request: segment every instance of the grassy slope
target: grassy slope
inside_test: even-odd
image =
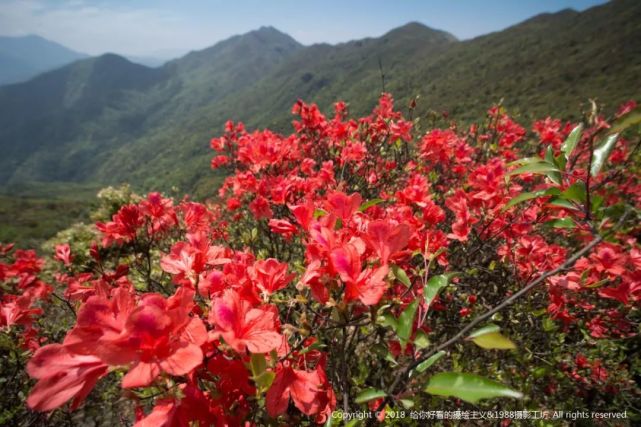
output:
[[[0,193],[0,242],[14,242],[21,248],[37,248],[42,242],[73,223],[86,221],[99,187],[89,184],[25,184]]]

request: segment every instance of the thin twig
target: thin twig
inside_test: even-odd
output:
[[[76,318],[76,314],[75,310],[68,300],[65,299],[59,296],[54,292],[52,292],[52,294],[55,298],[64,303],[68,307],[72,314],[74,318]]]

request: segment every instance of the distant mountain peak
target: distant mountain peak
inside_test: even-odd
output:
[[[417,21],[412,21],[399,27],[393,29],[384,35],[384,37],[406,36],[419,37],[423,38],[428,37],[437,37],[446,39],[448,41],[457,41],[458,39],[452,34],[442,30],[432,28],[424,24]]]
[[[50,41],[39,35],[35,34],[27,34],[29,35],[19,36],[10,36],[7,38],[19,39],[21,38],[27,40],[35,40],[46,41],[50,42]]]
[[[272,43],[283,43],[293,44],[301,46],[300,43],[288,34],[281,31],[272,26],[262,26],[257,29],[241,35],[240,37],[253,37],[257,38],[263,42]]]
[[[420,22],[416,21],[411,21],[401,26],[396,28],[396,29],[400,30],[401,29],[410,31],[411,30],[431,30],[431,28],[424,24]]]
[[[39,35],[35,34],[26,34],[28,35],[18,36],[0,36],[1,39],[13,40],[40,41],[45,41],[51,43],[56,43],[45,38]]]
[[[120,55],[108,52],[91,59],[97,63],[108,64],[134,64],[126,58]]]
[[[51,70],[70,63],[79,59],[86,58],[87,55],[69,49],[64,46],[35,34],[14,37],[0,36],[0,85],[25,81],[43,72]]]
[[[265,25],[258,28],[258,29],[253,31],[253,32],[264,33],[275,33],[282,34],[286,35],[283,32],[270,25]]]
[[[22,48],[36,48],[40,49],[47,48],[54,48],[58,50],[64,50],[65,52],[69,52],[82,57],[86,57],[89,55],[72,50],[61,44],[36,34],[29,34],[22,36],[0,36],[0,50],[7,48],[11,48],[15,49]],[[6,47],[2,46],[6,43]]]
[[[243,34],[232,36],[204,49],[190,52],[182,57],[169,62],[165,65],[168,67],[178,67],[182,69],[189,69],[194,70],[200,68],[219,67],[218,62],[224,57],[230,60],[238,55],[245,56],[251,51],[256,51],[256,57],[264,57],[269,56],[271,51],[277,51],[279,57],[283,56],[302,48],[303,46],[290,36],[270,26],[263,26],[255,30]]]

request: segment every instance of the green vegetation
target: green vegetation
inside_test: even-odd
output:
[[[425,118],[432,112],[447,112],[464,123],[479,119],[490,105],[500,102],[522,122],[550,113],[565,119],[575,118],[590,99],[595,99],[610,112],[631,97],[640,101],[639,80],[641,69],[641,3],[634,0],[616,0],[580,13],[570,10],[538,16],[510,28],[470,40],[458,41],[451,35],[413,22],[381,36],[335,45],[304,46],[270,26],[226,40],[207,49],[192,53],[156,69],[138,65],[112,54],[80,61],[25,83],[0,88],[0,186],[12,186],[24,182],[98,183],[108,185],[129,182],[139,191],[156,190],[186,192],[201,197],[213,195],[221,178],[207,169],[212,154],[207,143],[211,136],[220,132],[225,120],[244,121],[249,128],[265,127],[284,132],[289,130],[291,117],[286,113],[297,98],[316,103],[329,114],[332,102],[343,98],[356,116],[371,110],[384,87],[403,106],[418,96],[418,106],[413,117]],[[4,200],[1,206],[8,212],[19,202]]]
[[[0,242],[14,242],[21,248],[37,248],[46,240],[52,237],[59,231],[77,222],[86,222],[89,218],[88,213],[95,203],[95,196],[98,188],[91,185],[69,184],[25,184],[19,187],[13,187],[10,192],[0,193]]]

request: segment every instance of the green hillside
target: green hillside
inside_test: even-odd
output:
[[[270,28],[264,28],[255,32],[231,38],[203,51],[192,53],[159,69],[148,68],[112,54],[84,60],[42,75],[29,82],[0,88],[0,145],[8,155],[0,159],[0,182],[16,184],[26,181],[112,182],[121,178],[127,180],[130,173],[139,168],[138,164],[127,165],[117,158],[115,167],[106,166],[116,149],[126,144],[135,156],[139,142],[149,139],[160,129],[170,129],[179,126],[194,110],[215,102],[230,93],[241,89],[300,47],[293,39]]]
[[[270,127],[287,132],[291,118],[286,112],[297,99],[316,102],[327,110],[336,99],[347,100],[354,114],[370,110],[384,86],[401,104],[420,94],[419,112],[446,110],[463,121],[477,119],[491,104],[503,99],[506,106],[525,120],[551,111],[561,117],[575,117],[588,98],[596,98],[611,109],[628,98],[641,98],[641,3],[634,0],[617,0],[581,13],[569,10],[553,14],[541,15],[500,32],[460,42],[451,35],[413,22],[381,36],[335,45],[304,46],[270,26],[220,42],[210,48],[189,54],[157,69],[137,65],[113,54],[77,62],[24,83],[0,88],[0,147],[5,154],[0,160],[0,185],[10,189],[22,182],[74,182],[101,185],[129,182],[140,190],[173,188],[201,195],[212,194],[218,178],[209,170],[208,138],[220,132],[225,119],[243,120],[251,127]]]
[[[432,108],[448,110],[458,117],[475,119],[489,103],[504,98],[504,104],[514,113],[519,113],[529,119],[550,113],[562,117],[575,117],[589,98],[595,99],[611,111],[630,97],[641,98],[641,2],[633,0],[614,0],[609,3],[580,13],[570,10],[538,16],[511,28],[459,44],[434,61],[425,61],[408,80],[414,83],[412,89],[423,92]]]

